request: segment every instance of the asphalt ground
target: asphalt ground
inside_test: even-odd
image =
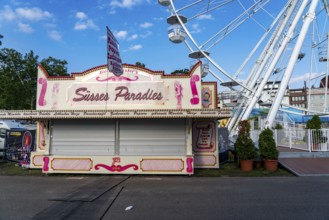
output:
[[[221,219],[329,219],[329,177],[209,177],[165,176],[123,176],[116,175],[112,176],[0,176],[0,220],[17,219],[125,219]]]

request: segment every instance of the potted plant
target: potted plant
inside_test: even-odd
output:
[[[245,120],[239,122],[238,132],[238,136],[234,145],[235,147],[236,153],[238,158],[240,162],[241,170],[246,171],[251,171],[253,168],[253,162],[256,155],[256,149],[254,143],[250,137],[250,126],[249,121]]]
[[[273,172],[277,170],[278,166],[278,157],[279,153],[276,147],[276,145],[275,141],[273,137],[273,132],[270,128],[265,128],[259,135],[259,148],[260,154],[264,161],[264,166],[266,170]]]

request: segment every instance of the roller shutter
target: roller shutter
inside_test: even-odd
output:
[[[115,137],[115,120],[107,119],[85,119],[81,120],[77,119],[73,120],[64,119],[62,120],[53,120],[52,137],[52,141],[51,154],[53,155],[80,156],[114,155]]]
[[[186,136],[185,127],[186,119],[120,119],[120,125],[119,134],[120,138],[119,142],[120,146],[120,155],[128,155],[137,156],[141,155],[148,156],[146,155],[167,156],[177,156],[186,154]]]

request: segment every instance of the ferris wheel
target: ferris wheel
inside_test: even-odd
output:
[[[268,105],[269,111],[266,121],[267,128],[272,126],[277,112],[282,105],[282,101],[293,74],[309,73],[308,88],[312,87],[312,77],[328,77],[328,44],[329,26],[328,22],[329,8],[328,0],[158,0],[159,4],[168,7],[170,14],[167,19],[169,40],[175,43],[184,43],[189,51],[188,56],[193,60],[202,60],[202,76],[216,79],[222,86],[227,88],[228,92],[222,91],[222,101],[232,100],[227,104],[234,108],[234,114],[228,125],[230,131],[236,127],[237,121],[248,119],[256,104]],[[308,108],[299,108],[307,112],[329,114],[327,107],[321,113]],[[276,86],[275,82],[281,82],[273,98],[270,91]],[[328,89],[328,80],[325,80],[325,88]]]

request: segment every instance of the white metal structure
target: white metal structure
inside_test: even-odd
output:
[[[255,105],[264,95],[264,86],[271,81],[282,81],[273,100],[266,121],[266,126],[271,127],[278,111],[282,104],[282,100],[294,72],[299,75],[308,73],[312,77],[322,72],[328,74],[328,35],[329,31],[328,18],[328,0],[235,0],[169,0],[163,5],[168,5],[170,12],[170,16],[176,16],[177,20],[186,33],[187,37],[184,42],[191,53],[201,53],[203,57],[209,61],[209,73],[222,84],[230,85],[229,87],[239,98],[234,109],[234,115],[228,125],[230,131],[234,130],[238,121],[247,119]],[[314,61],[323,63],[321,68],[315,69]],[[230,63],[223,62],[223,57],[231,57]],[[232,68],[238,63],[236,70]],[[312,86],[309,80],[308,88]],[[182,21],[181,16],[187,19]],[[319,58],[314,58],[317,53]],[[246,78],[243,73],[248,73]],[[310,109],[303,109],[309,112]]]

